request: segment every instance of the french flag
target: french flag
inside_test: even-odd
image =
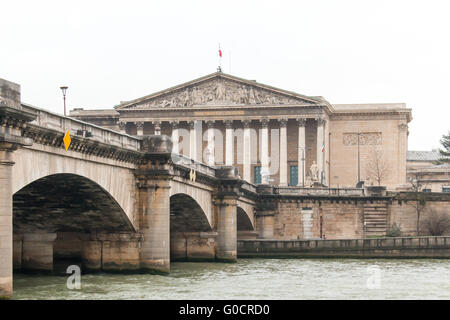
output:
[[[324,143],[322,145],[321,152],[324,152],[325,148]]]

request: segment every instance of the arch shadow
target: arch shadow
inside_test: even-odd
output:
[[[238,206],[237,209],[237,231],[253,231],[255,230],[253,225],[250,219],[244,209]]]
[[[31,232],[80,232],[84,233],[97,232],[135,232],[135,228],[124,211],[118,203],[105,189],[95,182],[80,175],[66,173],[49,175],[34,181],[25,186],[13,195],[13,218],[14,232],[24,233]]]
[[[178,193],[170,196],[170,232],[204,232],[213,231],[205,213],[196,200],[186,194]]]

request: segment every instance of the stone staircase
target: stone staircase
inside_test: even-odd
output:
[[[387,218],[387,204],[379,203],[365,203],[364,206],[364,213],[363,218],[364,228],[365,232],[364,233],[365,237],[372,236],[385,236],[388,227]]]

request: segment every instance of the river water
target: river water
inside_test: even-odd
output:
[[[160,275],[138,274],[131,275],[103,274],[81,275],[81,289],[67,289],[67,276],[22,275],[14,274],[14,299],[259,299],[450,299],[450,260],[418,260],[326,259],[239,259],[237,263],[193,263],[185,262],[171,263],[171,275]]]

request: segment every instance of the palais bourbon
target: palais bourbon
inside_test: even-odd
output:
[[[360,186],[378,184],[368,173],[374,151],[383,157],[383,163],[389,170],[389,174],[384,177],[382,183],[389,190],[394,190],[406,184],[406,160],[408,144],[408,124],[411,120],[411,110],[402,103],[360,104],[332,104],[320,96],[307,96],[218,72],[200,78],[135,100],[123,102],[113,109],[99,110],[86,110],[76,108],[70,112],[71,117],[135,136],[159,134],[170,136],[173,142],[173,153],[213,166],[236,166],[241,178],[254,185],[267,184],[283,187],[293,186],[304,187],[354,188],[360,180]]]

